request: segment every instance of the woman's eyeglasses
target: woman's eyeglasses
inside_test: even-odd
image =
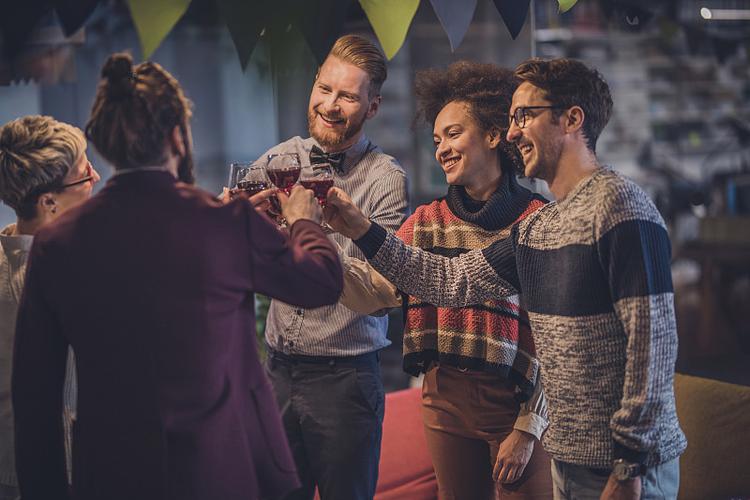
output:
[[[86,167],[86,172],[85,176],[75,181],[68,183],[62,185],[61,188],[64,189],[78,185],[83,184],[90,181],[94,179],[93,171],[93,167],[90,161],[88,161]]]

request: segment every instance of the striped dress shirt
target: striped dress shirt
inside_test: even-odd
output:
[[[308,310],[291,306],[273,299],[267,316],[265,333],[266,341],[272,349],[291,355],[336,356],[353,356],[379,350],[390,344],[386,336],[388,323],[387,316],[378,317],[358,314],[340,304]],[[345,152],[345,158],[342,164],[344,174],[334,173],[334,185],[347,193],[366,216],[390,231],[395,231],[405,219],[408,211],[408,200],[406,174],[394,158],[386,154],[363,135],[360,140]],[[303,139],[298,136],[286,141],[269,150],[266,154],[297,152],[303,166],[309,165],[310,149],[318,143],[312,138]],[[364,260],[364,254],[348,239],[336,233],[328,236],[337,242],[345,255]]]

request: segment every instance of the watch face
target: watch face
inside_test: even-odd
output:
[[[613,474],[615,478],[619,481],[625,481],[636,477],[640,475],[640,464],[633,464],[625,462],[621,460],[617,460],[613,465]]]

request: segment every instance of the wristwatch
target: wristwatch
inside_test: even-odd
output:
[[[646,469],[645,465],[638,463],[632,463],[622,459],[617,459],[613,461],[613,467],[612,474],[617,481],[625,481],[644,475]]]

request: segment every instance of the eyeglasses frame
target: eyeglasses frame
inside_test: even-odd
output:
[[[522,129],[526,127],[527,116],[526,113],[528,110],[541,109],[568,109],[564,106],[546,105],[539,105],[537,106],[520,106],[515,109],[514,113],[509,116],[509,124],[515,123],[518,128]],[[522,125],[519,121],[517,117],[520,110],[522,118]]]

